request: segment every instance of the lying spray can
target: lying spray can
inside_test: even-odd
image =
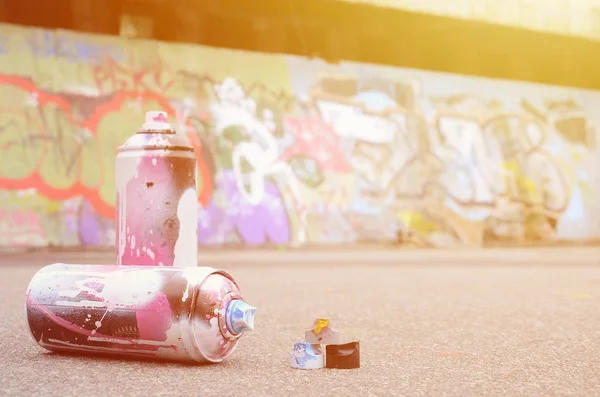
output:
[[[169,359],[178,361],[221,362],[231,355],[244,332],[253,329],[256,309],[244,302],[236,281],[226,272],[208,267],[168,267],[52,264],[43,268],[31,279],[26,295],[26,317],[32,335],[38,344],[50,351],[82,352]]]
[[[197,216],[196,160],[193,148],[184,137],[177,135],[169,123],[165,112],[153,111],[146,114],[145,122],[140,130],[119,147],[115,162],[116,200],[116,231],[117,265],[181,266],[197,266],[198,243]]]

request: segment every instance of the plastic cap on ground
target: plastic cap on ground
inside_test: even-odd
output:
[[[317,344],[312,344],[304,341],[295,343],[291,355],[291,361],[290,363],[292,368],[301,369],[319,369],[324,367],[324,358],[321,346]]]
[[[326,347],[325,358],[326,368],[345,369],[351,369],[360,368],[360,345],[358,341],[354,341],[349,343],[334,345],[327,345]]]
[[[329,319],[325,318],[318,318],[313,322],[313,326],[305,332],[305,341],[314,344],[338,344],[340,341],[340,333],[336,329],[332,328]]]

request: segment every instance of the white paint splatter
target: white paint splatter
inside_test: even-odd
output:
[[[178,238],[175,244],[174,251],[174,266],[187,267],[193,267],[197,266],[198,247],[197,227],[197,210],[198,208],[196,190],[191,188],[184,192],[179,201],[177,210],[177,214],[180,224]]]
[[[56,301],[55,305],[60,306],[82,307],[87,307],[102,308],[106,307],[106,303],[104,302],[103,302],[83,300],[78,302],[70,301]]]
[[[75,289],[73,290],[61,291],[56,294],[60,297],[65,298],[74,298],[82,292],[82,289]],[[88,288],[83,288],[84,291],[87,292]]]
[[[131,236],[131,244],[130,246],[132,250],[135,249],[136,241],[135,235],[133,236]]]
[[[153,158],[152,161],[153,166],[156,166],[157,164],[157,159],[155,158]]]
[[[195,286],[199,285],[211,274],[216,271],[211,267],[202,266],[204,267],[189,267],[183,270],[183,275],[187,282],[182,299],[183,302],[185,302],[189,296],[190,285]]]
[[[155,255],[154,253],[151,249],[147,249],[146,252],[148,256],[149,256],[152,261],[156,260],[155,259]]]
[[[136,159],[129,153],[124,152],[117,155],[117,169],[115,173],[115,183],[118,200],[119,217],[117,220],[117,226],[119,238],[117,242],[118,251],[117,264],[121,264],[122,256],[124,255],[127,243],[126,239],[130,232],[130,230],[127,224],[127,185],[132,178],[137,178],[138,174],[137,169],[141,161],[141,157]],[[130,160],[135,159],[134,162]]]

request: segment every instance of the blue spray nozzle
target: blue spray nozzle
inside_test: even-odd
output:
[[[254,328],[254,319],[256,312],[256,308],[241,300],[232,300],[227,307],[225,316],[227,329],[233,334],[239,334],[243,332],[253,330]]]

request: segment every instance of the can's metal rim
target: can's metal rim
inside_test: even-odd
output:
[[[157,150],[178,151],[185,151],[194,152],[194,148],[192,146],[172,145],[174,146],[162,145],[136,145],[134,146],[119,146],[117,149],[118,152],[123,152],[141,150]]]
[[[223,270],[219,269],[215,269],[215,272],[212,273],[215,274],[213,273],[219,274],[225,277],[231,281],[235,285],[241,295],[240,285],[239,287],[239,285],[235,279],[227,272]]]
[[[175,129],[170,128],[172,129],[139,129],[135,132],[138,134],[165,134],[167,135],[176,134],[176,133]]]
[[[238,291],[237,293],[229,293],[223,298],[237,297],[234,299],[243,299],[241,293],[239,286],[235,279],[228,272],[218,269],[213,269],[213,271],[207,273],[204,279],[199,284],[191,286],[190,287],[193,291],[191,295],[191,304],[188,319],[185,323],[186,331],[190,338],[190,346],[188,347],[194,350],[193,352],[188,352],[191,356],[196,357],[200,356],[204,360],[208,362],[217,363],[223,362],[225,360],[233,354],[237,347],[237,340],[242,335],[232,335],[231,333],[232,338],[227,340],[235,344],[225,355],[218,358],[217,359],[209,357],[200,347],[195,337],[194,326],[194,320],[196,312],[196,308],[197,300],[199,296],[201,287],[205,279],[211,275],[220,275],[228,279],[234,284]],[[219,330],[225,338],[223,329],[221,324],[225,325],[224,317],[225,313],[218,315],[218,322]],[[196,361],[200,361],[197,357]],[[222,306],[220,309],[223,310]]]
[[[240,338],[243,333],[235,334],[230,331],[228,327],[226,318],[228,305],[235,300],[243,300],[243,298],[239,292],[235,293],[231,292],[224,296],[221,302],[220,312],[224,314],[218,316],[219,327],[221,334],[229,341],[234,341]]]

